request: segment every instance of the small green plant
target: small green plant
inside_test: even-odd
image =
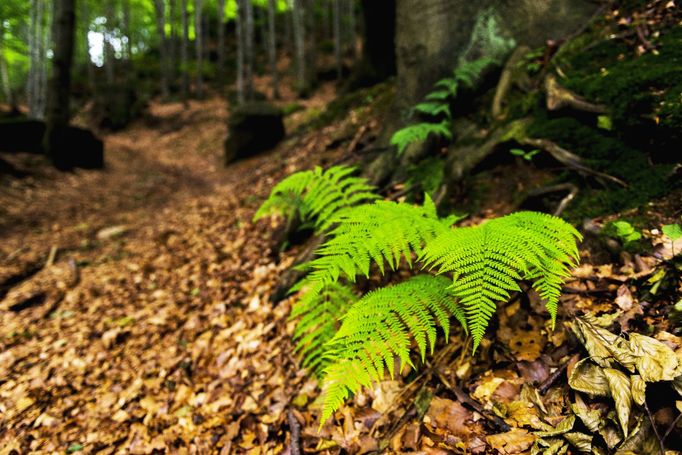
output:
[[[527,161],[532,161],[533,157],[538,154],[541,150],[535,149],[530,151],[526,151],[522,149],[514,148],[515,149],[510,149],[510,153],[515,156],[518,156],[522,158]]]
[[[461,217],[455,216],[439,217],[434,203],[427,193],[422,206],[368,198],[360,206],[342,195],[334,199],[340,208],[324,218],[327,239],[317,251],[317,257],[302,267],[310,273],[291,289],[299,294],[291,315],[298,320],[294,335],[303,363],[322,378],[323,398],[322,423],[331,416],[349,396],[383,378],[386,372],[394,375],[394,358],[400,366],[413,364],[411,357],[413,341],[422,360],[436,345],[436,327],[441,327],[447,340],[450,330],[450,320],[453,316],[472,337],[474,353],[479,345],[498,303],[507,301],[513,292],[520,292],[519,280],[528,281],[543,299],[554,324],[562,282],[578,259],[576,241],[582,237],[574,228],[559,218],[535,212],[519,212],[470,227],[452,227]],[[358,299],[352,287],[358,276],[368,277],[403,267],[427,272],[391,286],[374,289]],[[282,213],[290,214],[304,206],[317,207],[320,201],[290,204],[287,197]],[[309,188],[301,184],[295,174],[287,179],[295,183],[296,195],[307,195]],[[337,170],[335,179],[324,181],[336,188],[345,174]],[[317,187],[316,194],[327,195],[327,191]],[[273,190],[275,197],[282,192]],[[273,204],[270,199],[263,206]],[[325,174],[316,170],[318,177]]]
[[[624,248],[628,249],[636,246],[642,236],[640,232],[635,229],[629,222],[622,220],[617,220],[608,223],[604,229],[604,233],[608,236],[616,238],[622,243]]]
[[[357,204],[372,201],[380,197],[373,192],[374,187],[369,184],[366,179],[352,176],[356,168],[345,166],[335,166],[325,170],[317,166],[314,170],[294,173],[281,181],[273,188],[268,198],[261,206],[255,214],[253,220],[256,221],[264,217],[278,214],[288,218],[299,217],[305,227],[313,227],[317,231],[323,231],[327,229],[336,214],[342,210]]]
[[[473,87],[484,69],[494,61],[488,58],[481,58],[473,61],[463,61],[455,70],[452,77],[442,79],[434,84],[435,90],[426,95],[425,100],[412,108],[412,114],[417,114],[426,120],[405,127],[395,132],[391,139],[391,144],[396,146],[399,157],[403,154],[408,145],[414,142],[425,140],[430,134],[448,140],[452,140],[452,134],[450,130],[450,125],[452,117],[450,107],[451,100],[455,99],[461,86]]]

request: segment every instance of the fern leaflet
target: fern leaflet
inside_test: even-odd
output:
[[[450,108],[448,104],[443,102],[436,102],[432,101],[430,102],[426,102],[420,103],[414,106],[413,111],[421,114],[430,116],[435,117],[442,115],[444,115],[447,119],[451,119],[451,113]]]
[[[463,322],[463,315],[450,289],[450,281],[442,277],[419,275],[396,285],[378,289],[367,294],[349,309],[338,332],[329,343],[327,356],[331,358],[333,363],[325,369],[323,384],[323,408],[321,422],[326,421],[343,403],[351,393],[356,393],[363,387],[369,387],[373,382],[382,380],[387,370],[392,377],[394,373],[394,358],[398,358],[401,365],[413,365],[409,355],[412,341],[414,339],[423,362],[427,351],[432,352],[436,342],[436,326],[442,327],[447,337],[450,327],[449,317],[453,315]]]
[[[399,156],[403,154],[408,145],[414,142],[425,140],[431,134],[445,138],[448,140],[452,140],[452,134],[450,130],[450,123],[448,119],[444,119],[441,123],[420,123],[408,126],[397,131],[393,135],[390,142],[393,145],[397,146]]]
[[[489,320],[495,311],[497,302],[508,300],[512,291],[520,291],[517,280],[530,279],[541,296],[546,300],[546,306],[551,315],[553,323],[556,317],[558,299],[562,281],[569,273],[569,269],[578,261],[576,240],[582,237],[572,226],[560,219],[549,215],[531,212],[519,212],[514,214],[492,220],[478,226],[442,231],[438,237],[428,243],[420,259],[428,266],[440,273],[453,273],[453,289],[466,313],[467,324],[472,334],[475,351],[481,341]]]
[[[302,223],[313,227],[318,231],[323,231],[329,228],[331,222],[335,215],[342,210],[357,204],[373,201],[379,198],[373,191],[373,187],[363,178],[350,176],[355,172],[355,168],[346,166],[334,166],[326,170],[317,167],[313,170],[295,173],[279,182],[272,190],[267,200],[263,203],[254,216],[254,221],[275,214],[279,214],[289,218],[299,215]]]

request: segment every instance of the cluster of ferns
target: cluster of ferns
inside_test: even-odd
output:
[[[456,320],[472,338],[475,353],[498,303],[509,300],[513,291],[521,291],[518,282],[528,281],[544,300],[554,325],[562,282],[578,260],[577,242],[581,236],[572,226],[559,218],[537,212],[518,212],[471,227],[453,227],[461,217],[439,217],[433,202],[426,196],[423,206],[382,200],[364,178],[354,176],[352,167],[336,166],[326,170],[319,168],[294,174],[279,182],[255,215],[255,219],[276,214],[299,217],[302,223],[325,235],[326,240],[317,250],[315,258],[304,266],[308,273],[291,291],[298,294],[290,316],[297,320],[294,336],[303,365],[322,378],[322,422],[326,421],[349,396],[395,372],[396,366],[412,365],[417,355],[423,360],[436,346],[438,327],[447,338],[451,322]],[[403,282],[378,288],[359,296],[354,285],[357,278],[404,267],[420,271]]]

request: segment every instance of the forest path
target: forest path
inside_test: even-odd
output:
[[[254,225],[249,222],[258,203],[280,177],[326,157],[322,131],[285,142],[278,150],[223,168],[220,163],[227,114],[222,100],[193,101],[188,109],[173,104],[151,107],[152,120],[141,121],[126,131],[105,136],[107,170],[62,174],[44,169],[41,175],[19,181],[0,192],[3,211],[0,274],[0,454],[76,450],[103,453],[149,453],[153,450],[185,448],[202,453],[223,450],[229,453],[233,442],[244,449],[280,452],[285,445],[285,407],[300,389],[313,387],[293,362],[287,331],[288,302],[272,307],[267,298],[279,272],[292,263],[289,255],[276,264],[271,253],[271,226],[265,222]],[[56,252],[53,264],[45,265],[51,249]]]

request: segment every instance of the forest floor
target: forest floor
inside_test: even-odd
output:
[[[486,342],[476,358],[470,358],[463,337],[437,356],[423,374],[383,382],[375,389],[359,396],[319,433],[314,406],[309,406],[319,392],[316,381],[299,368],[291,345],[290,299],[275,306],[268,301],[279,274],[292,265],[297,249],[280,255],[272,239],[275,222],[251,223],[253,213],[275,182],[294,171],[339,161],[359,136],[377,129],[376,122],[361,122],[355,110],[335,125],[291,137],[274,151],[223,168],[221,158],[228,114],[220,98],[181,104],[151,105],[150,115],[123,132],[104,135],[107,169],[61,173],[42,167],[33,176],[4,182],[0,192],[0,419],[0,453],[298,453],[298,443],[308,452],[361,453],[388,446],[394,452],[417,450],[430,454],[462,449],[472,453],[523,453],[536,439],[527,428],[537,428],[524,382],[564,390],[566,379],[558,379],[576,350],[561,321],[556,332],[547,331],[547,317],[534,300],[517,299],[499,313],[496,343]],[[660,327],[664,303],[640,302],[630,284],[650,278],[664,269],[671,246],[654,230],[646,234],[657,245],[659,258],[624,256],[610,264],[590,265],[588,261],[575,272],[563,304],[567,313],[587,308],[604,313],[623,310],[622,328],[634,323]],[[542,418],[555,424],[562,419],[563,391],[544,402],[551,412]],[[502,424],[492,411],[501,402],[513,411]],[[327,90],[307,107],[321,107],[334,95]],[[658,425],[671,425],[670,412],[655,417]],[[681,340],[671,334],[664,339],[672,347],[682,348]],[[302,432],[292,445],[291,429]]]

